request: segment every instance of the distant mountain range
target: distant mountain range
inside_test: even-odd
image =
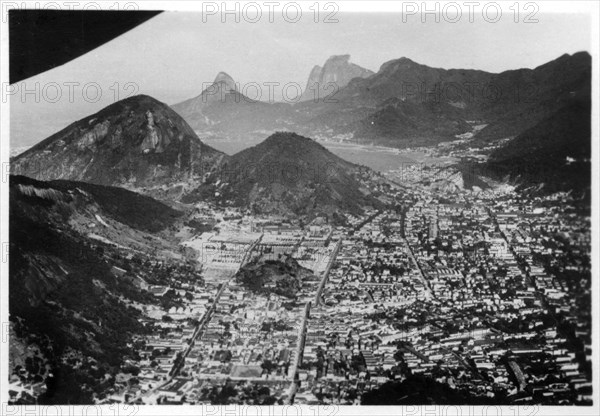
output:
[[[348,55],[331,57],[322,68],[313,70],[308,84],[335,79],[343,85],[331,99],[305,101],[292,104],[254,101],[240,93],[234,79],[224,72],[219,73],[214,82],[196,97],[170,107],[150,97],[141,95],[122,100],[73,124],[12,159],[11,172],[42,180],[66,179],[129,188],[160,199],[192,201],[210,197],[263,211],[306,213],[316,208],[330,213],[338,209],[354,210],[370,203],[357,177],[360,170],[304,136],[381,144],[396,147],[433,145],[443,141],[456,140],[458,135],[473,131],[473,125],[481,126],[469,144],[473,147],[497,146],[500,139],[516,138],[492,154],[487,168],[491,174],[533,184],[544,183],[547,189],[568,189],[574,182],[567,179],[570,171],[591,158],[590,138],[591,56],[583,52],[562,57],[534,69],[522,69],[494,74],[481,71],[431,68],[404,58],[386,62],[376,74],[350,63]],[[272,136],[259,145],[230,157],[203,143],[196,133],[204,137],[245,138]],[[306,172],[319,172],[325,165],[333,169],[335,182],[325,182],[306,177]],[[293,174],[289,167],[299,168],[304,173],[292,183],[284,176]],[[538,174],[550,160],[556,175]],[[518,165],[523,168],[516,174],[510,170]],[[292,130],[298,134],[271,134]],[[274,171],[265,176],[266,167]]]
[[[236,91],[221,95],[222,89],[214,85],[219,83],[220,77],[197,97],[173,106],[199,135],[232,138],[241,138],[256,135],[263,136],[278,130],[289,130],[311,137],[335,138],[360,143],[371,143],[400,148],[435,144],[443,141],[454,140],[455,136],[472,131],[468,121],[474,121],[487,126],[478,133],[478,141],[482,144],[517,135],[538,123],[574,99],[591,95],[591,57],[587,52],[565,55],[534,69],[522,69],[506,71],[498,74],[475,70],[431,68],[404,57],[384,63],[376,74],[348,62],[350,55],[332,56],[323,67],[316,66],[311,73],[301,102],[271,103],[253,101]],[[315,95],[310,90],[318,82],[322,86],[331,82],[337,84],[326,91],[319,91],[319,100],[310,99]]]

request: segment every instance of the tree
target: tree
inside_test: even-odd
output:
[[[261,369],[262,367],[264,371],[270,374],[272,371],[272,370],[276,368],[276,365],[269,360],[265,360],[261,365]]]
[[[128,373],[134,375],[132,376],[136,376],[139,375],[140,371],[140,368],[136,366],[132,366],[132,365],[130,366],[126,366],[123,370],[124,373]]]

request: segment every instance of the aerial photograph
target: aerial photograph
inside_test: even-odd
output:
[[[576,2],[568,12],[549,2],[215,2],[104,2],[83,10],[24,8],[3,9],[2,115],[11,123],[2,125],[2,406],[94,405],[98,411],[132,405],[137,413],[158,405],[179,405],[201,415],[200,406],[295,406],[298,414],[332,416],[351,406],[388,406],[398,414],[400,406],[495,406],[494,414],[534,415],[556,406],[575,407],[574,415],[598,411],[598,265],[592,266],[597,200],[597,161],[598,2]]]

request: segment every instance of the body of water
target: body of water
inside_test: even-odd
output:
[[[319,143],[325,147],[330,151],[343,159],[353,163],[363,165],[375,170],[382,172],[395,169],[399,169],[408,164],[416,163],[435,164],[440,164],[451,163],[454,159],[450,157],[431,157],[424,152],[408,151],[398,151],[397,149],[379,146],[360,145],[356,144],[319,141]],[[240,151],[258,144],[264,140],[264,138],[252,138],[243,141],[219,139],[201,138],[202,141],[210,146],[227,154],[232,155]]]

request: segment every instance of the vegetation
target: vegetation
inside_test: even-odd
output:
[[[304,278],[308,278],[313,273],[299,265],[296,260],[289,256],[285,256],[280,260],[265,260],[262,258],[256,258],[238,271],[235,276],[235,279],[254,292],[266,294],[273,293],[291,299],[295,299]]]
[[[402,382],[388,382],[376,389],[367,392],[363,394],[361,404],[366,405],[448,405],[484,405],[497,404],[494,399],[483,396],[474,396],[465,391],[452,389],[446,384],[437,382],[431,378],[422,376],[410,376]]]

